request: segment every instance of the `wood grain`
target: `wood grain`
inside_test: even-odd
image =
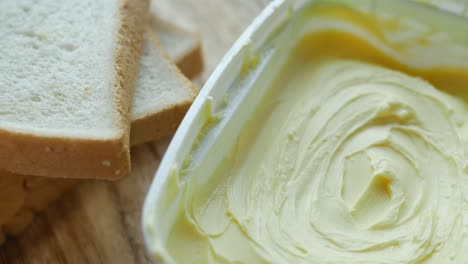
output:
[[[35,219],[34,223],[20,237],[12,238],[0,248],[0,263],[11,264],[34,264],[63,263],[82,264],[86,263],[139,264],[151,263],[143,244],[140,223],[142,204],[154,174],[169,142],[169,138],[158,142],[137,147],[132,149],[132,175],[118,182],[85,181],[71,191]],[[232,0],[228,1],[212,0],[155,0],[151,10],[161,17],[201,34],[205,63],[205,71],[197,84],[201,86],[223,56],[242,32],[269,1],[265,0]]]

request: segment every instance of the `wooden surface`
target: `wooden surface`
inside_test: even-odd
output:
[[[142,203],[169,140],[137,147],[132,150],[132,175],[116,183],[85,181],[68,193],[45,212],[37,216],[34,222],[22,236],[10,240],[0,248],[0,263],[14,264],[19,263],[35,264],[64,263],[89,264],[107,263],[116,264],[151,263],[143,245],[140,223]],[[152,9],[160,16],[201,34],[205,63],[205,72],[197,83],[200,87],[204,80],[208,77],[224,54],[253,19],[269,1],[265,0],[153,0]]]

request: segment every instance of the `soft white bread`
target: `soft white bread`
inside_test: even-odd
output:
[[[193,78],[203,71],[203,63],[200,40],[197,35],[158,18],[152,16],[147,39],[145,38],[144,50],[140,63],[140,69],[133,106],[131,132],[131,145],[139,144],[160,139],[174,133],[191,104],[197,91],[186,77]],[[174,63],[180,68],[175,68]]]
[[[143,143],[161,138],[174,132],[191,104],[196,94],[196,90],[191,83],[170,60],[161,48],[156,38],[149,29],[146,33],[143,50],[140,63],[140,69],[137,82],[137,88],[134,99],[134,106],[131,117],[131,141],[132,145]]]
[[[172,60],[176,62],[178,67],[184,74],[187,78],[192,79],[201,73],[204,66],[202,52],[199,35],[186,30],[171,23],[163,20],[155,16],[150,16],[150,25],[152,30],[156,35],[163,49]]]
[[[22,232],[32,220],[32,213],[42,211],[46,209],[48,205],[57,199],[64,193],[79,182],[79,180],[71,179],[61,179],[41,177],[16,175],[4,172],[0,172],[0,244],[2,244],[4,232],[10,235],[16,235]],[[164,22],[170,34],[162,34],[158,36],[161,44],[166,43],[171,43],[171,46],[164,46],[163,49],[169,53],[174,54],[175,49],[181,54],[188,54],[200,51],[200,42],[194,35],[167,22]],[[183,86],[164,86],[168,89],[185,89],[188,94],[193,87],[185,81],[182,81]],[[190,69],[190,72],[201,72],[202,68],[196,68],[203,64],[193,64],[194,69]],[[153,93],[147,97],[153,98],[160,96],[158,89],[153,89]],[[188,39],[193,45],[184,45],[186,50],[176,46],[182,43],[187,43]],[[157,115],[158,113],[149,108],[147,115]],[[178,64],[184,56],[174,58],[174,63]],[[184,104],[186,97],[179,98],[178,104]],[[164,39],[169,35],[177,36],[170,41]],[[169,75],[180,79],[177,73],[173,73]],[[163,60],[165,64],[170,65],[165,57]],[[170,111],[162,111],[171,117]],[[152,138],[157,138],[158,134],[152,134]],[[174,66],[166,66],[172,71],[177,72],[171,68]],[[159,55],[161,51],[152,51]],[[151,41],[146,43],[153,45]],[[177,81],[171,81],[177,84]],[[159,101],[164,100],[161,97]]]
[[[1,0],[0,5],[0,47],[1,54],[0,65],[0,163],[0,168],[14,173],[56,177],[112,179],[126,175],[129,170],[129,118],[143,36],[147,21],[148,0],[64,0],[60,1],[38,0]]]

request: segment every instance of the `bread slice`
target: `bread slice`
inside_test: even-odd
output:
[[[48,205],[57,199],[64,193],[79,182],[79,180],[73,179],[61,179],[18,175],[2,172],[0,175],[0,245],[4,240],[4,234],[15,235],[20,234],[29,224],[32,220],[32,213],[42,211],[46,209]],[[162,48],[170,54],[188,54],[200,52],[200,43],[198,39],[194,38],[194,34],[176,27],[168,22],[164,22],[169,34],[162,34],[158,36],[161,44],[168,43],[172,44]],[[164,86],[168,89],[185,89],[189,94],[192,88],[186,81],[182,81],[183,86],[176,87]],[[150,46],[149,49],[156,49],[154,52],[163,56],[163,61],[165,65],[172,65],[155,46]],[[193,69],[189,69],[190,72],[201,72],[202,68],[199,68],[202,63],[195,63]],[[173,69],[173,66],[167,66],[169,70],[174,71],[169,76],[179,78],[178,71]],[[178,65],[185,56],[170,57]],[[158,89],[154,89],[152,95],[146,94],[151,98],[160,96]],[[193,45],[183,45],[184,49],[176,45],[189,42]],[[149,109],[147,115],[158,115],[151,109]],[[165,39],[168,35],[176,37],[169,41]],[[152,138],[157,138],[158,134],[154,133]],[[148,41],[147,44],[153,45],[153,41]],[[184,103],[183,97],[178,104]],[[170,111],[163,111],[170,116]]]
[[[192,79],[201,73],[204,67],[201,45],[200,44],[200,36],[177,26],[169,22],[163,20],[155,16],[150,16],[150,25],[152,30],[158,38],[163,49],[172,60],[176,62],[178,67],[184,74],[187,78]]]
[[[180,28],[171,23],[152,16],[149,31],[145,39],[144,50],[142,55],[132,115],[131,136],[131,146],[160,139],[174,133],[183,117],[191,104],[197,91],[185,76],[192,78],[200,74],[203,69],[203,63],[200,40],[197,35]],[[179,66],[183,74],[175,67],[173,61]]]
[[[148,30],[146,34],[142,56],[141,55],[140,69],[134,101],[134,106],[131,117],[132,122],[131,127],[131,143],[134,145],[150,141],[161,138],[174,132],[190,106],[197,92],[189,80],[185,78],[162,50],[154,34]]]
[[[170,60],[175,63],[184,76],[189,79],[193,79],[199,76],[202,72],[204,68],[204,63],[203,59],[201,42],[199,34],[187,30],[153,15],[150,15],[150,24],[152,32],[156,35],[160,45],[165,53],[169,56]]]
[[[59,1],[39,0],[2,0],[0,4],[0,69],[0,169],[21,174],[57,177],[113,179],[126,175],[129,170],[129,137],[130,125],[129,118],[143,37],[148,15],[148,0],[66,0]]]

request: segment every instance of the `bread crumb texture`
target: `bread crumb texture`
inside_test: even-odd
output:
[[[119,6],[122,1],[108,0],[64,0],[60,1],[38,0],[5,0],[0,2],[0,48],[1,52],[0,67],[0,120],[2,127],[27,125],[28,127],[64,130],[84,130],[90,133],[98,133],[115,129],[115,112],[113,102],[108,98],[113,98],[113,88],[115,47],[120,21]]]

